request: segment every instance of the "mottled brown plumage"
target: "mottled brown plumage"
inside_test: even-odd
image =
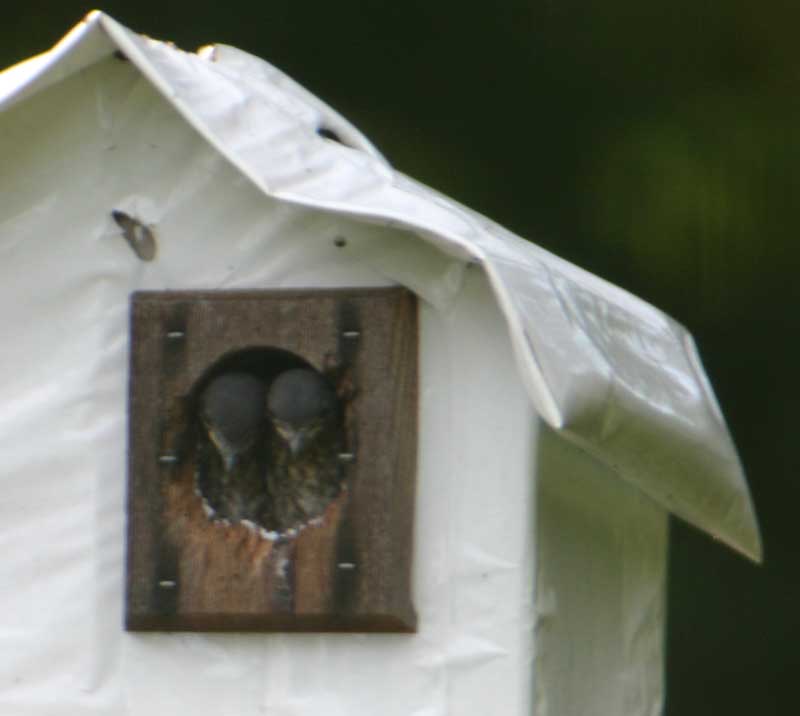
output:
[[[210,518],[235,523],[244,522],[287,538],[323,514],[326,508],[341,492],[343,471],[340,457],[344,444],[340,405],[332,387],[324,376],[316,371],[304,368],[284,371],[273,380],[267,392],[264,381],[251,375],[236,372],[219,375],[202,392],[199,403],[199,433],[195,448],[196,484]]]
[[[294,369],[283,373],[271,385],[267,398],[267,411],[273,427],[269,447],[269,468],[267,472],[267,487],[275,529],[281,533],[304,526],[322,515],[328,505],[341,493],[343,470],[340,458],[344,445],[341,412],[334,391],[322,375],[310,369]]]
[[[271,520],[265,477],[268,469],[265,447],[262,442],[246,453],[228,469],[212,442],[206,440],[198,444],[196,470],[196,482],[198,490],[205,502],[210,517],[229,521],[234,523],[246,521],[256,524],[267,525]]]
[[[211,381],[200,396],[199,415],[201,428],[196,449],[196,482],[198,491],[204,499],[210,517],[236,523],[245,521],[260,525],[270,521],[268,499],[266,489],[266,474],[269,469],[267,452],[269,427],[266,417],[265,399],[266,387],[263,381],[249,374],[233,372],[220,375]]]
[[[339,495],[342,485],[342,469],[338,457],[342,438],[336,424],[331,424],[322,429],[300,453],[294,454],[285,441],[277,434],[273,436],[270,451],[271,455],[270,468],[267,474],[267,486],[274,528],[281,532],[300,527],[321,515],[330,502]]]

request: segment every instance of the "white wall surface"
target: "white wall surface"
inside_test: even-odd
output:
[[[617,479],[601,463],[579,452],[549,429],[542,429],[537,448],[539,487],[537,499],[537,545],[536,716],[658,716],[663,710],[664,629],[666,613],[666,576],[668,537],[668,516],[665,510]]]
[[[537,423],[519,381],[504,322],[478,269],[469,269],[395,230],[364,227],[331,215],[296,208],[267,199],[196,135],[130,64],[109,57],[0,114],[0,382],[0,442],[3,519],[0,525],[0,623],[0,713],[39,716],[94,714],[297,715],[471,716],[529,714],[533,700],[533,450]],[[414,596],[421,621],[418,635],[313,635],[133,634],[122,631],[128,295],[136,289],[214,289],[378,285],[400,280],[421,293],[421,401],[418,505],[415,539]],[[153,225],[159,254],[152,264],[136,260],[111,218],[112,209],[123,210]],[[332,244],[337,235],[350,239],[344,250]]]

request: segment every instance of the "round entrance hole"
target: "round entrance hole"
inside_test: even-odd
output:
[[[344,473],[342,459],[345,444],[341,404],[331,380],[296,354],[278,348],[252,348],[226,355],[209,368],[192,391],[195,445],[195,486],[209,519],[230,524],[238,523],[258,531],[263,538],[274,539],[292,536],[322,516],[329,504],[341,493]]]

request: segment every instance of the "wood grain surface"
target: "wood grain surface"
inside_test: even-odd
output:
[[[403,288],[243,292],[146,292],[134,294],[131,300],[128,524],[126,629],[133,630],[415,631],[417,621],[410,594],[416,459],[417,393],[417,310],[415,297]],[[209,516],[197,489],[194,433],[197,429],[197,389],[225,367],[260,371],[265,381],[282,369],[306,364],[329,376],[342,400],[346,449],[342,490],[317,518],[293,535],[277,538],[249,525],[216,520]]]

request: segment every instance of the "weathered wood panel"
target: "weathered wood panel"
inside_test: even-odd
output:
[[[403,289],[356,289],[319,291],[195,292],[137,293],[131,301],[128,566],[126,626],[132,630],[304,630],[413,631],[417,621],[409,593],[416,461],[417,390],[417,314],[415,297]],[[342,489],[320,515],[296,534],[273,535],[257,526],[211,518],[197,489],[197,390],[216,372],[230,368],[255,372],[267,382],[281,371],[304,363],[325,374],[336,387],[342,407],[344,441]]]

